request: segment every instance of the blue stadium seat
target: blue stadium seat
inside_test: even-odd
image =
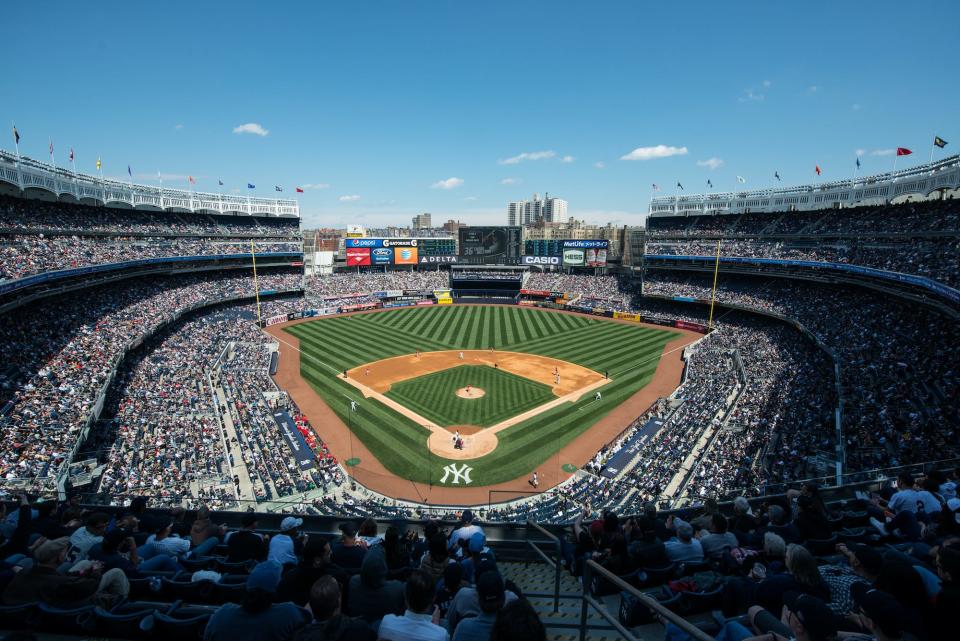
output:
[[[173,639],[185,641],[194,641],[202,639],[205,628],[210,618],[217,608],[213,606],[183,606],[175,605],[169,612],[156,612],[144,619],[140,627],[154,638],[168,640]]]
[[[40,602],[35,620],[36,628],[43,631],[76,634],[80,629],[80,618],[93,612],[94,605],[86,605],[74,608],[59,608]]]
[[[0,605],[0,629],[7,630],[15,630],[32,627],[32,622],[36,615],[39,603],[28,603],[19,605]]]
[[[82,622],[85,629],[92,629],[98,635],[113,638],[131,639],[146,637],[146,632],[142,631],[141,625],[143,620],[157,611],[165,612],[171,609],[172,605],[168,603],[144,602],[128,602],[117,606],[109,611],[96,606],[91,614],[85,615],[86,621]]]

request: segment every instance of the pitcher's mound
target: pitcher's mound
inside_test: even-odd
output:
[[[468,399],[476,399],[485,396],[485,392],[483,389],[475,387],[468,388],[461,388],[456,391],[456,395],[461,398]]]

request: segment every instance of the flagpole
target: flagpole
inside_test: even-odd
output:
[[[933,154],[934,154],[935,142],[931,144],[930,160],[929,158],[928,164],[932,164]],[[934,141],[936,141],[936,136],[935,134]]]
[[[711,298],[708,326],[708,330],[713,329],[713,321],[715,297],[718,276],[721,240],[718,239],[717,243],[717,247],[715,267]]]
[[[54,149],[52,141],[52,138],[48,138],[49,142],[49,146],[51,161],[51,166],[56,174],[56,166],[55,162]]]
[[[160,204],[160,208],[163,209],[163,186],[162,175],[158,169],[159,190]]]

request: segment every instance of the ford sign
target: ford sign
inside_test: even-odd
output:
[[[372,263],[377,264],[388,264],[391,262],[393,253],[391,249],[385,248],[377,248],[371,250]]]

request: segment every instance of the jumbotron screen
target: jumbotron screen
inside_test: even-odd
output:
[[[461,263],[474,264],[517,264],[521,255],[521,245],[522,231],[520,226],[499,226],[497,227],[464,227],[459,229],[459,247]]]

